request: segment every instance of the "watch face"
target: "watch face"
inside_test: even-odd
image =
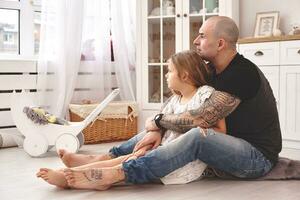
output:
[[[160,118],[159,114],[155,116],[154,120],[158,120]]]
[[[161,114],[157,114],[154,118],[154,121],[157,127],[161,129],[162,128],[160,124],[160,120],[162,119],[163,114],[159,113]]]
[[[162,114],[157,114],[154,119],[155,120],[160,120],[162,118]]]

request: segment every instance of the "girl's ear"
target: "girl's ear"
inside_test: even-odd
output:
[[[181,79],[184,81],[188,81],[189,79],[189,73],[185,71],[184,71],[181,76]]]

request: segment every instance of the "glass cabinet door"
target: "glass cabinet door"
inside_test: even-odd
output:
[[[146,12],[144,16],[147,17],[144,26],[146,31],[143,43],[145,43],[143,51],[147,52],[145,55],[143,64],[144,80],[147,87],[143,87],[145,96],[143,97],[146,107],[151,108],[159,108],[161,103],[171,96],[171,92],[168,88],[165,76],[167,72],[168,61],[169,57],[178,51],[194,48],[193,41],[198,35],[199,29],[205,20],[212,16],[219,15],[219,0],[147,0],[144,8]]]
[[[147,19],[148,37],[148,60],[147,64],[148,84],[148,103],[163,103],[171,94],[169,90],[165,79],[165,75],[167,72],[168,59],[175,53],[176,49],[176,36],[175,32],[176,28],[176,19],[175,12],[176,6],[174,0],[148,0],[148,15]]]
[[[161,106],[172,93],[168,88],[165,76],[168,70],[168,60],[174,53],[190,49],[195,49],[193,42],[198,36],[200,28],[204,21],[214,16],[222,15],[230,17],[238,23],[239,0],[137,0],[140,10],[137,11],[138,33],[141,37],[137,39],[137,46],[138,50],[137,55],[137,60],[140,65],[138,68],[142,75],[138,80],[137,91],[138,89],[138,98],[141,99],[141,107],[146,110],[158,110]]]
[[[212,16],[216,16],[219,15],[219,0],[189,0],[189,9],[188,7],[189,12],[188,17],[189,15],[189,26],[188,31],[189,29],[189,34],[188,38],[189,38],[188,46],[186,45],[185,44],[185,49],[195,49],[193,42],[198,35],[199,31],[199,29],[205,20]],[[183,15],[186,16],[188,15]]]

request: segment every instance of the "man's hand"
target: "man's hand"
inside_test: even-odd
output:
[[[157,131],[151,131],[147,133],[143,138],[143,139],[138,142],[135,147],[133,151],[134,152],[138,151],[139,150],[148,145],[152,145],[152,149],[154,149],[158,147],[160,145],[162,137],[161,139],[161,133]]]
[[[145,123],[145,129],[148,131],[159,131],[160,130],[156,125],[153,119],[155,118],[153,117],[151,117],[147,119]]]

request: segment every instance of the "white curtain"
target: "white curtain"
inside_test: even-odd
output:
[[[136,29],[135,16],[135,0],[111,0],[111,4],[112,34],[112,39],[114,47],[115,64],[115,68],[118,86],[120,87],[121,91],[121,98],[129,100],[135,100],[135,89],[137,88],[132,86],[135,85],[135,48],[135,33]]]
[[[83,99],[94,101],[101,101],[104,97],[110,93],[113,86],[118,86],[121,90],[121,100],[135,100],[135,0],[44,0],[42,3],[42,17],[40,49],[40,54],[38,66],[38,88],[40,92],[40,104],[50,106],[49,111],[63,118],[70,102],[80,103]],[[111,40],[112,38],[115,62],[111,62]],[[116,76],[112,76],[112,72],[115,72]]]
[[[104,99],[104,97],[110,93],[113,84],[112,75],[111,77],[112,69],[111,55],[110,36],[110,11],[109,0],[85,0],[85,5],[83,22],[83,26],[82,49],[82,59],[79,71],[83,74],[79,77],[78,82],[79,87],[87,89],[88,87],[88,90],[79,91],[75,93],[73,97],[72,102],[79,103],[83,100],[90,100],[94,102],[98,102]]]
[[[135,32],[136,28],[135,21],[135,0],[86,0],[85,4],[83,38],[83,59],[81,63],[80,70],[82,72],[94,72],[88,78],[80,80],[81,85],[85,85],[85,88],[91,88],[87,91],[75,92],[72,102],[79,103],[83,100],[90,100],[94,102],[98,102],[111,92],[111,88],[118,86],[121,90],[121,100],[135,100],[135,49]],[[113,47],[114,62],[111,62],[111,58],[112,54],[111,49],[111,40]]]
[[[37,83],[39,102],[40,105],[47,106],[50,112],[58,116],[63,117],[68,107],[68,105],[72,96],[80,63],[81,47],[82,28],[83,14],[82,10],[83,6],[83,0],[44,0],[42,3],[41,28],[40,47],[38,66],[38,78]]]

